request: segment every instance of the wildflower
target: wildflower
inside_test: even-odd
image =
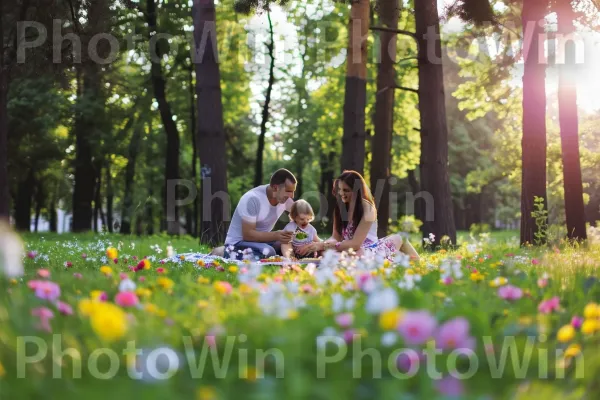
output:
[[[118,253],[117,249],[113,247],[109,247],[106,251],[106,255],[108,259],[113,260],[117,258],[118,257]]]
[[[469,335],[470,324],[465,318],[458,317],[444,323],[439,329],[436,336],[436,345],[443,350],[458,349],[467,349],[474,350],[475,346],[475,339]]]
[[[600,324],[597,320],[591,319],[585,319],[581,327],[581,332],[587,335],[589,335],[593,334],[597,331],[600,330]]]
[[[73,310],[71,306],[69,304],[59,301],[57,303],[57,308],[60,313],[64,315],[71,315],[73,314]]]
[[[533,265],[537,265],[541,262],[539,260],[534,258],[534,259],[531,260],[531,262]]]
[[[571,344],[566,350],[564,355],[566,359],[567,358],[570,358],[578,356],[581,352],[581,346],[578,344]]]
[[[495,288],[502,286],[507,284],[508,282],[507,278],[503,277],[498,277],[489,282],[490,287]]]
[[[437,325],[436,319],[427,311],[407,311],[404,315],[398,327],[398,330],[408,345],[417,345],[424,344],[432,335]]]
[[[598,304],[594,303],[589,303],[584,309],[584,317],[587,318],[591,319],[600,317],[600,307]]]
[[[201,267],[205,267],[205,262],[202,260],[198,260],[197,263],[198,266]]]
[[[438,391],[442,394],[448,397],[462,398],[465,390],[464,385],[462,381],[450,375],[438,381],[436,381],[435,386]]]
[[[174,286],[174,282],[170,279],[165,277],[158,277],[156,281],[158,285],[162,288],[166,290],[170,290]]]
[[[0,363],[0,378],[2,378],[5,374],[6,372],[1,362]]]
[[[45,307],[39,307],[31,310],[31,315],[34,316],[39,317],[39,322],[38,329],[45,330],[43,331],[51,332],[51,327],[49,323],[50,319],[54,318],[54,313],[49,309]]]
[[[335,318],[336,323],[342,328],[349,328],[352,324],[354,320],[354,317],[352,313],[345,313],[341,314],[338,314]]]
[[[151,296],[152,292],[150,289],[144,288],[137,288],[135,291],[135,292],[139,299],[140,298],[148,298]]]
[[[343,336],[344,341],[348,344],[353,342],[355,338],[355,336],[359,336],[354,329],[349,329],[345,331],[344,331],[342,336]]]
[[[85,259],[83,260],[87,259],[87,254],[86,253],[82,253],[81,257],[83,258],[81,259]]]
[[[98,302],[88,299],[82,299],[78,304],[78,308],[81,315],[86,316],[91,316],[94,311]]]
[[[101,306],[97,307],[91,315],[91,325],[95,332],[99,336],[104,340],[110,342],[118,340],[124,336],[127,330],[127,317],[125,312],[115,305],[108,303],[101,303]]]
[[[166,249],[166,257],[169,258],[173,257],[174,253],[173,248],[171,245],[168,245]]]
[[[390,310],[396,308],[398,305],[398,296],[395,290],[387,288],[380,291],[373,292],[369,297],[367,301],[366,308],[367,312],[374,314],[378,314],[384,311]]]
[[[199,276],[201,277],[198,277],[197,282],[200,284],[206,284],[210,283],[210,279],[207,278],[203,276]]]
[[[132,307],[136,306],[139,302],[138,298],[135,293],[127,291],[121,291],[116,295],[115,299],[115,303],[122,307]]]
[[[38,251],[30,251],[27,253],[27,257],[31,259],[35,259],[38,253],[36,252]]]
[[[384,330],[392,330],[397,329],[400,322],[402,318],[402,312],[398,309],[391,309],[393,310],[388,310],[381,313],[379,317],[379,326]]]
[[[498,295],[502,298],[506,300],[512,301],[520,299],[523,295],[523,291],[519,288],[511,285],[505,285],[507,286],[503,286],[498,289]]]
[[[236,266],[231,266],[228,268],[229,272],[233,273],[237,273],[238,271],[238,267]]]
[[[135,291],[136,287],[136,284],[131,280],[127,278],[128,279],[123,279],[119,284],[119,291],[122,292],[131,292]]]
[[[60,295],[60,288],[58,284],[52,282],[42,281],[37,284],[35,290],[35,294],[38,298],[50,301],[55,301]]]
[[[107,266],[103,266],[100,268],[100,272],[106,276],[112,276],[113,271],[111,267]]]
[[[92,300],[103,302],[108,300],[108,296],[107,295],[104,291],[95,290],[90,293],[90,298],[91,296]]]
[[[470,274],[470,279],[474,282],[478,282],[483,280],[485,276],[478,271]]]
[[[68,261],[64,263],[64,266],[67,268],[71,268],[73,266],[72,262]]]
[[[82,279],[83,277],[84,276],[80,273],[74,273],[73,276],[74,277],[77,279]]]
[[[223,281],[216,281],[213,286],[216,291],[221,294],[228,294],[232,291],[232,287],[230,283]]]
[[[197,390],[196,399],[199,400],[215,400],[218,398],[217,393],[214,387],[208,386],[202,386]]]
[[[150,261],[147,259],[142,259],[137,265],[135,269],[135,271],[147,270],[150,269],[151,265]]]
[[[557,333],[557,340],[560,342],[565,343],[571,341],[575,336],[575,330],[572,325],[563,325],[565,326],[561,327]]]
[[[545,314],[549,314],[553,311],[554,311],[558,310],[560,306],[559,303],[560,299],[556,296],[548,300],[541,302],[539,306],[538,307],[538,311],[541,313]]]
[[[410,349],[406,349],[399,353],[396,359],[396,364],[398,369],[406,373],[414,370],[416,371],[419,367],[421,361],[421,357],[419,355],[415,350]]]
[[[50,276],[50,271],[46,269],[40,269],[37,271],[37,275],[42,278],[49,278]]]
[[[576,329],[580,329],[581,327],[584,319],[578,316],[573,316],[571,320],[571,325]]]

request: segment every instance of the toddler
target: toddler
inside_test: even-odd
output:
[[[303,258],[296,253],[296,249],[301,246],[313,242],[320,242],[321,240],[318,236],[316,229],[310,224],[314,218],[314,213],[310,204],[304,200],[297,200],[292,206],[290,212],[290,218],[293,220],[283,229],[294,233],[292,241],[288,244],[282,244],[281,249],[283,257],[289,259],[299,259]],[[315,257],[316,253],[314,254],[310,254],[304,257]]]

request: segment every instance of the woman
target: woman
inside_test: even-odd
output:
[[[297,253],[304,255],[316,251],[332,249],[340,252],[352,249],[359,255],[371,252],[391,260],[398,251],[403,252],[418,261],[419,255],[410,243],[406,241],[398,234],[394,234],[381,239],[377,238],[377,213],[372,194],[364,179],[358,172],[346,170],[336,180],[334,184],[334,193],[336,200],[333,223],[333,233],[331,238],[323,242],[312,243],[299,248]]]

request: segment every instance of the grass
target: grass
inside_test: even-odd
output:
[[[395,263],[330,260],[315,271],[219,264],[202,266],[177,260],[161,263],[171,245],[175,254],[208,251],[193,238],[143,237],[102,234],[73,235],[31,234],[22,236],[29,256],[23,258],[24,276],[14,279],[0,277],[0,399],[81,399],[127,398],[136,395],[145,399],[219,399],[382,398],[386,399],[497,398],[526,399],[542,396],[546,399],[598,398],[600,310],[589,304],[600,303],[600,286],[597,282],[600,248],[588,244],[577,248],[562,243],[553,248],[518,248],[515,243],[516,232],[494,232],[488,237],[472,238],[462,231],[457,250],[422,251],[418,237],[413,238],[423,256],[421,261],[410,265],[401,260]],[[586,309],[585,330],[577,326],[570,336],[557,337],[560,328],[569,325],[574,317],[583,317]],[[32,281],[55,282],[61,290],[56,300],[42,289],[33,290]],[[139,303],[131,308],[116,300],[121,287],[135,293]],[[513,300],[502,298],[496,283],[521,289]],[[540,304],[557,296],[559,303],[547,313],[540,311]],[[60,314],[57,300],[73,308],[72,315]],[[470,358],[458,357],[453,347],[469,348]],[[108,247],[118,248],[117,263],[106,257]],[[147,269],[131,271],[145,257],[151,262]],[[44,326],[41,308],[52,313]],[[126,278],[136,285],[135,289],[122,287]],[[418,344],[411,337],[411,329],[422,336]],[[421,357],[428,345],[437,352]],[[506,355],[505,368],[496,365]],[[420,353],[419,360],[405,356]],[[437,326],[428,332],[431,321]]]

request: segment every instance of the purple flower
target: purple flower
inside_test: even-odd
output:
[[[445,396],[461,398],[464,394],[464,386],[462,382],[456,378],[451,376],[448,376],[436,382],[435,386],[438,391]]]
[[[553,311],[555,311],[559,309],[560,305],[559,303],[560,301],[559,297],[556,296],[548,300],[544,301],[541,302],[538,307],[538,311],[543,314],[549,314]]]
[[[502,298],[506,300],[512,301],[520,299],[523,295],[523,291],[519,288],[511,285],[507,285],[500,287],[498,290],[498,295]]]
[[[405,343],[412,345],[418,345],[426,343],[430,339],[434,332],[437,325],[436,319],[427,311],[410,311],[405,313],[399,325],[398,330],[404,339]]]
[[[397,365],[399,370],[403,371],[405,373],[412,373],[414,368],[416,372],[418,371],[420,364],[424,359],[423,355],[412,349],[406,349],[399,354],[396,360]]]
[[[349,329],[343,332],[343,337],[344,341],[348,344],[352,342],[355,338],[356,332],[354,329]]]
[[[576,329],[578,329],[582,326],[583,322],[583,318],[582,318],[578,316],[573,316],[571,321],[571,325]]]
[[[53,312],[49,309],[45,307],[39,307],[31,310],[31,315],[39,318],[39,324],[37,328],[51,333],[51,327],[48,321],[54,317]]]
[[[73,310],[71,306],[69,304],[59,301],[57,303],[57,307],[59,312],[64,315],[71,315],[73,314]]]
[[[348,328],[352,325],[354,318],[352,313],[345,313],[341,314],[338,314],[335,318],[336,323],[341,327],[344,328]]]
[[[475,339],[469,335],[470,324],[465,318],[459,317],[448,321],[441,326],[438,331],[435,338],[437,347],[443,350],[462,349],[466,349],[475,350]]]
[[[38,254],[37,251],[29,251],[27,254],[28,258],[32,259],[36,258],[37,254]]]
[[[41,281],[36,285],[35,290],[35,294],[38,298],[50,301],[55,301],[60,295],[60,287],[55,283],[47,281]]]

